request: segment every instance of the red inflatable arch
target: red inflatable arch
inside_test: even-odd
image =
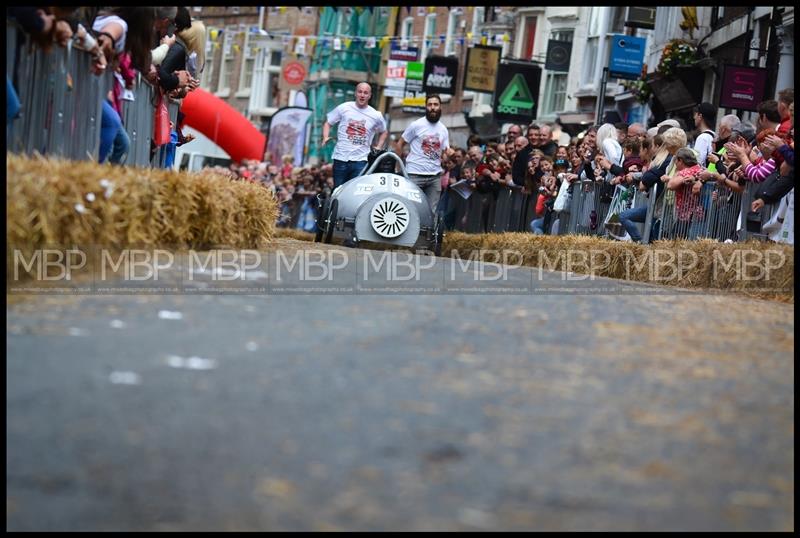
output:
[[[199,131],[227,152],[234,161],[239,162],[243,159],[263,160],[266,141],[266,136],[257,129],[240,113],[221,99],[200,88],[190,92],[184,99],[180,110],[185,116],[185,124]]]

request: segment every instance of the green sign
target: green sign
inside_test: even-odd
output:
[[[424,63],[420,62],[407,62],[406,73],[405,95],[402,102],[402,109],[404,112],[417,113],[425,113],[425,98],[426,94],[423,90],[423,85]]]
[[[522,121],[527,122],[535,118],[537,113],[537,103],[541,74],[541,68],[531,63],[523,62],[514,62],[506,64],[501,64],[498,70],[496,88],[499,95],[494,104],[494,116],[499,121]]]
[[[519,114],[531,112],[535,103],[531,95],[527,85],[521,74],[516,74],[501,96],[499,100],[498,110],[503,113]]]

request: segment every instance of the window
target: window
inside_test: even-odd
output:
[[[567,87],[568,73],[546,71],[545,91],[543,95],[543,103],[542,112],[545,114],[554,114],[564,110],[566,101],[566,91]],[[574,29],[571,28],[553,29],[550,35],[550,40],[565,41],[572,42],[574,35]]]
[[[342,36],[345,32],[346,26],[344,9],[338,9],[337,11],[336,32],[336,36]]]
[[[406,17],[403,21],[403,25],[400,29],[400,39],[407,39],[413,35],[414,31],[414,17]]]
[[[724,12],[725,8],[721,6],[712,7],[711,18],[711,27],[714,28],[721,26],[724,18]]]
[[[597,65],[597,57],[599,53],[600,34],[602,26],[601,25],[605,8],[601,7],[592,7],[590,13],[590,19],[587,37],[587,42],[584,54],[582,80],[581,78],[582,85],[592,84],[596,78],[595,73]]]
[[[479,41],[480,33],[485,17],[485,13],[486,7],[474,7],[473,10],[471,25],[469,32],[471,32],[474,39]],[[464,92],[464,97],[474,96],[473,106],[476,104],[487,104],[491,102],[492,94],[470,92]],[[466,46],[471,47],[473,43],[468,43],[465,41]]]
[[[262,110],[271,107],[276,107],[278,102],[274,99],[281,70],[282,53],[281,50],[268,48],[269,46],[265,40],[262,48],[258,51],[255,58],[251,96],[250,97],[250,109]]]
[[[558,29],[552,31],[550,39],[559,41],[563,41],[572,42],[574,35],[574,29],[568,28],[566,29]]]
[[[425,19],[424,29],[421,58],[420,61],[424,62],[433,44],[432,42],[435,37],[436,15],[434,14],[428,14]]]
[[[673,29],[677,28],[680,22],[678,18],[681,8],[669,6],[670,7],[660,7],[656,8],[656,12],[655,29],[652,36],[661,41],[655,45],[660,45],[667,41],[673,34]]]
[[[253,74],[255,66],[256,55],[250,36],[251,35],[248,31],[245,38],[243,50],[243,57],[242,68],[240,76],[239,90],[236,94],[243,94],[240,96],[245,96],[249,95],[252,84]]]
[[[527,59],[532,59],[535,42],[536,29],[537,21],[537,17],[526,17],[525,20],[524,47],[522,58]]]
[[[473,11],[473,17],[471,29],[472,36],[478,36],[481,28],[484,21],[485,15],[485,7],[475,7]]]
[[[617,6],[613,8],[614,10],[614,15],[610,33],[617,34],[624,34],[625,29],[624,25],[626,12],[627,11],[626,7]]]
[[[458,14],[455,9],[451,9],[449,16],[445,44],[444,56],[448,56],[455,55],[455,36],[458,20]]]
[[[545,92],[543,98],[544,103],[543,114],[554,114],[564,110],[566,100],[567,78],[567,73],[548,72],[545,87]]]
[[[214,51],[215,53],[214,42],[209,37],[206,41],[205,48],[205,62],[201,76],[201,86],[206,90],[211,91],[211,87],[214,71]],[[219,31],[215,28],[209,27],[207,33],[210,37],[212,31]]]
[[[217,93],[230,92],[230,80],[231,82],[235,61],[235,57],[232,50],[233,34],[233,29],[227,27],[224,31],[224,40],[221,64],[220,76],[217,89]]]

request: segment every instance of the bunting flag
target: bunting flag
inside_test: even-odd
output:
[[[311,39],[310,37],[308,42],[310,47],[314,47],[316,45],[317,41],[317,39],[312,37]]]
[[[333,49],[338,51],[341,50],[341,42],[340,38],[336,37],[338,38],[334,38],[333,43]]]
[[[367,49],[371,49],[375,48],[376,44],[376,40],[375,37],[368,37],[366,41],[365,46]]]
[[[380,47],[383,48],[388,44],[390,39],[388,36],[385,36],[381,38],[380,43]]]
[[[481,39],[481,45],[487,45],[487,41],[488,41],[486,36],[482,36]]]
[[[353,40],[349,38],[345,38],[344,40],[344,44],[346,49],[349,49],[351,44]]]
[[[428,7],[428,13],[431,14],[435,13],[436,9],[436,7],[435,7],[431,6],[433,7]]]
[[[280,6],[282,7],[278,7],[280,14],[285,14],[285,13],[287,9],[286,7]]]

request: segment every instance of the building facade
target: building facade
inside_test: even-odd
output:
[[[203,21],[207,28],[206,65],[201,78],[201,87],[222,99],[249,119],[258,127],[265,129],[270,116],[281,107],[290,105],[296,92],[289,89],[281,77],[281,67],[287,58],[297,57],[296,46],[298,38],[316,33],[319,7],[279,7],[230,6],[193,8],[193,16]]]
[[[735,65],[764,68],[766,75],[766,85],[763,99],[774,99],[780,90],[794,87],[793,68],[793,16],[794,8],[787,6],[704,6],[696,8],[696,14],[682,7],[657,7],[654,37],[648,60],[652,82],[658,79],[653,72],[661,61],[666,45],[675,40],[683,40],[697,49],[692,62],[682,68],[683,74],[676,77],[684,83],[693,102],[687,98],[684,103],[670,95],[661,95],[656,91],[650,104],[656,118],[679,117],[690,123],[692,105],[701,100],[719,105],[725,65]],[[755,112],[726,109],[725,113],[735,112],[743,119],[753,121]],[[697,24],[691,24],[693,18]]]

